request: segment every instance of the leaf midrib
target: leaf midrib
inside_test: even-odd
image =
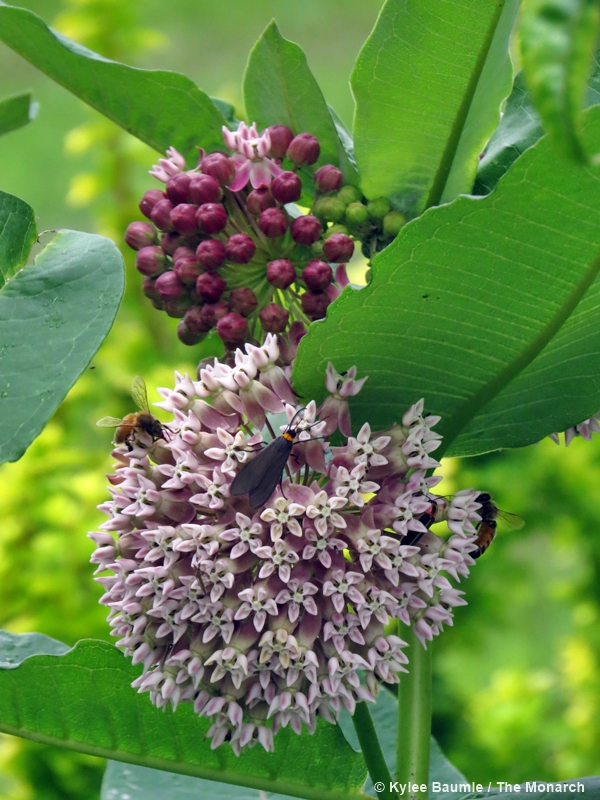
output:
[[[279,782],[260,777],[242,776],[228,770],[221,771],[182,762],[175,762],[170,760],[105,748],[56,737],[21,728],[0,723],[0,732],[37,742],[64,748],[90,755],[198,778],[260,790],[273,792],[307,800],[365,800],[366,795],[346,789],[335,791],[319,787],[308,787],[288,781]]]
[[[436,454],[436,458],[440,458],[450,445],[469,424],[471,420],[522,372],[527,368],[552,340],[578,306],[600,272],[600,251],[577,284],[563,303],[531,343],[498,374],[461,405],[451,418],[444,432],[443,442]]]
[[[457,113],[429,193],[425,208],[438,205],[444,193],[461,140],[469,114],[494,37],[506,0],[499,0],[496,13],[491,22],[466,89],[463,99]]]

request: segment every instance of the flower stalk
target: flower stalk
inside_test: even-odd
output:
[[[365,702],[359,702],[352,719],[365,761],[372,781],[375,786],[383,784],[385,788],[380,792],[376,790],[379,800],[387,800],[387,798],[397,798],[397,794],[390,790],[392,779],[384,757],[383,753],[368,706]]]
[[[401,784],[410,784],[411,791],[407,791],[407,800],[427,800],[428,792],[414,789],[428,784],[431,728],[431,686],[432,682],[431,649],[425,650],[420,644],[412,628],[403,628],[403,636],[409,645],[410,659],[410,668],[408,674],[404,675],[398,686],[398,729],[395,780]]]

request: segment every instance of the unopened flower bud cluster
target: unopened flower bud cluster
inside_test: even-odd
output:
[[[294,134],[285,125],[272,126],[259,134],[255,127],[241,123],[235,132],[223,127],[224,142],[232,154],[202,152],[197,168],[187,170],[185,160],[173,147],[150,173],[165,184],[165,188],[146,191],[139,206],[148,221],[132,222],[126,232],[126,242],[137,251],[136,267],[144,276],[144,292],[157,308],[180,320],[178,335],[185,344],[197,344],[213,327],[230,350],[246,341],[258,343],[266,333],[282,333],[295,321],[306,323],[324,317],[326,308],[348,282],[344,266],[354,252],[354,242],[347,230],[333,226],[323,203],[333,201],[339,205],[343,191],[359,197],[353,186],[343,186],[343,175],[337,167],[326,164],[314,171],[315,213],[303,214],[294,205],[303,194],[301,171],[316,164],[321,152],[317,138],[307,133]]]
[[[469,574],[479,507],[476,490],[461,491],[451,500],[430,494],[438,479],[427,475],[439,463],[432,457],[441,440],[433,429],[439,418],[425,415],[422,400],[406,412],[400,425],[376,434],[367,423],[352,437],[347,399],[360,391],[366,378],[357,378],[355,368],[340,376],[330,364],[326,376],[327,397],[319,408],[311,400],[293,424],[298,434],[281,483],[264,507],[253,511],[246,495],[231,497],[231,481],[259,449],[271,415],[284,412],[289,423],[297,412],[297,401],[288,378],[294,347],[288,342],[281,351],[276,336],[268,334],[263,345],[236,349],[232,366],[221,363],[201,367],[198,376],[177,375],[174,389],[162,389],[160,407],[172,415],[164,442],[139,431],[114,451],[118,467],[109,478],[112,498],[100,507],[110,517],[92,537],[98,547],[93,555],[117,644],[144,670],[133,684],[159,708],[186,702],[211,723],[207,734],[214,748],[227,740],[237,753],[257,742],[270,751],[280,728],[314,731],[319,717],[334,723],[343,707],[353,712],[357,701],[374,701],[380,681],[395,683],[411,657],[401,636],[403,625],[411,625],[423,645],[453,621],[453,608],[466,602],[452,583]],[[428,530],[433,521],[447,520],[451,538],[443,539]],[[399,636],[386,626],[399,619]],[[342,444],[329,444],[336,432]]]

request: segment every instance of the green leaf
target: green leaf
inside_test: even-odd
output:
[[[548,133],[563,152],[581,164],[586,163],[587,159],[580,137],[580,119],[592,58],[597,41],[600,18],[600,8],[596,0],[524,0],[522,9],[519,29],[523,67],[532,96]]]
[[[130,133],[162,153],[172,145],[194,163],[197,158],[197,144],[208,150],[223,149],[222,126],[225,120],[211,99],[188,78],[175,72],[137,69],[102,57],[46,26],[38,16],[27,10],[13,7],[0,2],[0,39],[40,70],[68,90]]]
[[[499,183],[492,195],[482,198],[461,197],[448,206],[432,209],[406,226],[394,242],[374,260],[372,283],[358,292],[348,287],[330,308],[326,320],[315,324],[302,340],[294,372],[295,390],[306,399],[323,397],[325,364],[331,360],[339,372],[356,364],[359,374],[371,376],[351,406],[355,428],[368,419],[375,431],[399,420],[406,409],[423,396],[429,412],[443,416],[439,428],[453,454],[471,455],[503,447],[524,446],[588,418],[600,408],[600,182],[597,170],[582,168],[567,159],[557,161],[552,144],[545,138],[523,155]],[[600,148],[600,108],[588,111],[584,132],[589,143]]]
[[[260,129],[277,124],[287,125],[295,134],[306,132],[318,137],[321,147],[320,158],[315,166],[330,163],[340,167],[347,183],[357,184],[357,174],[338,135],[335,123],[319,87],[307,64],[306,56],[300,46],[282,37],[274,21],[268,26],[251,51],[243,82],[244,101],[248,120],[256,122]]]
[[[32,102],[32,97],[31,93],[27,92],[0,101],[0,136],[22,127],[28,124],[35,116],[37,112],[37,103]]]
[[[499,179],[522,153],[540,139],[545,133],[539,116],[533,105],[523,71],[516,75],[511,94],[508,99],[504,113],[486,148],[485,154],[480,161],[473,192],[478,195],[488,194],[494,187]],[[600,103],[600,49],[595,54],[585,100],[586,107]]]
[[[498,120],[500,103],[510,91],[511,71],[508,55],[508,39],[517,4],[516,0],[499,0],[482,4],[479,0],[436,1],[424,4],[421,0],[387,0],[374,29],[358,57],[351,81],[356,102],[354,141],[362,188],[367,197],[389,196],[397,208],[412,217],[430,207],[471,189],[478,157]]]
[[[285,796],[243,787],[181,775],[113,761],[109,761],[104,776],[100,800],[120,800],[125,797],[129,800],[200,800],[222,800],[227,797],[236,800],[285,800]]]
[[[37,237],[37,233],[34,212],[30,206],[20,199],[12,195],[0,191],[0,292],[8,280],[26,263],[31,248]]]
[[[13,634],[6,631],[0,630],[0,669],[12,669],[17,667],[27,658],[33,655],[47,654],[52,655],[61,655],[69,649],[65,644],[42,634],[38,633]]]
[[[101,236],[62,230],[38,255],[35,263],[17,272],[17,268],[24,262],[35,233],[32,210],[16,198],[0,192],[0,272],[4,277],[0,289],[0,462],[17,460],[40,432],[101,344],[111,328],[124,288],[123,259],[113,242]]]
[[[35,656],[26,660],[16,669],[0,670],[0,731],[14,735],[99,756],[162,770],[310,799],[343,800],[359,797],[358,788],[364,781],[366,770],[361,756],[352,752],[337,727],[321,722],[314,735],[295,736],[288,728],[277,733],[275,753],[266,753],[258,746],[237,758],[227,745],[212,751],[205,735],[210,723],[198,717],[189,704],[182,705],[175,713],[157,710],[145,695],[138,694],[129,684],[141,672],[115,648],[103,641],[82,641],[62,656]]]

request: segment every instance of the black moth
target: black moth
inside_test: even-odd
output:
[[[238,496],[248,493],[251,510],[256,511],[264,505],[282,479],[282,475],[294,444],[297,431],[293,426],[296,418],[306,409],[302,408],[296,413],[284,433],[273,440],[250,461],[243,466],[232,483],[230,489],[230,496]]]

